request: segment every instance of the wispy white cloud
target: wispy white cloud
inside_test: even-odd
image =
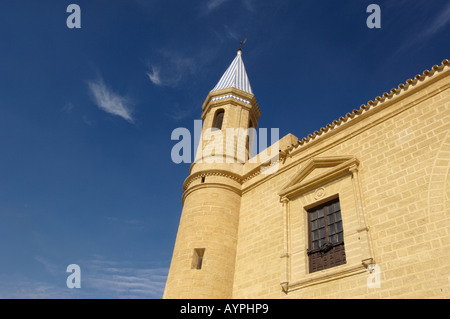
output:
[[[96,277],[89,278],[89,282],[87,284],[91,288],[101,291],[107,291],[119,298],[161,298],[164,290],[166,278],[167,269],[163,268],[157,269],[146,269],[124,268],[107,268],[102,271],[104,272],[99,272]]]
[[[223,5],[228,2],[230,2],[230,0],[208,0],[207,2],[200,7],[200,16],[204,16],[209,14],[220,8]],[[244,8],[248,10],[250,12],[254,12],[255,10],[255,5],[256,1],[254,0],[242,0],[240,1]],[[237,4],[238,6],[241,4]]]
[[[236,30],[231,27],[227,25],[224,25],[224,27],[225,33],[228,38],[237,41],[235,42],[242,41],[241,37]]]
[[[147,74],[152,83],[159,86],[163,85],[163,83],[160,77],[160,70],[158,67],[152,66],[152,70],[151,72],[147,72]]]
[[[39,256],[34,256],[33,259],[43,266],[43,269],[38,267],[27,273],[25,275],[16,273],[12,274],[8,274],[4,273],[0,274],[0,299],[6,298],[11,299],[58,299],[79,298],[79,291],[67,288],[65,279],[68,274],[64,265],[58,265],[45,257]],[[34,278],[29,278],[31,274]]]
[[[119,95],[110,90],[105,84],[101,78],[95,81],[88,81],[89,90],[92,95],[94,101],[99,108],[108,113],[114,115],[119,116],[131,123],[134,123],[131,110],[131,103],[128,98]]]
[[[180,107],[177,103],[173,105],[172,106],[172,107],[167,110],[166,115],[170,117],[172,119],[177,121],[185,118],[191,114],[193,112],[194,108],[182,107],[184,108]]]
[[[195,59],[193,58],[182,56],[181,54],[165,50],[160,52],[160,57],[157,62],[148,63],[150,71],[145,72],[153,84],[159,86],[164,86],[175,87],[184,79],[195,72],[197,64]]]
[[[435,15],[435,17],[427,21],[427,25],[422,28],[420,32],[414,33],[414,35],[406,40],[402,45],[394,54],[395,55],[402,51],[408,49],[417,44],[426,42],[432,37],[439,32],[443,31],[443,30],[450,22],[450,3],[448,3],[439,13]],[[410,5],[408,3],[404,5]]]
[[[68,289],[66,285],[67,276],[66,269],[67,265],[56,264],[42,257],[34,258],[44,266],[50,276],[46,276],[42,274],[35,278],[30,278],[31,273],[25,275],[14,275],[0,274],[0,298],[7,299],[59,299],[88,298],[129,299],[158,299],[162,298],[168,271],[168,268],[160,267],[152,267],[132,262],[108,260],[96,255],[92,260],[78,261],[81,271],[81,288]]]
[[[168,268],[144,268],[122,262],[117,262],[104,259],[100,257],[87,263],[86,267],[88,270],[84,280],[86,288],[102,292],[107,292],[117,298],[161,298],[163,293],[168,272]]]
[[[48,282],[30,279],[28,278],[15,276],[12,278],[2,278],[0,285],[0,299],[64,299],[73,298],[72,290],[62,285],[56,285]]]
[[[450,22],[450,3],[448,3],[443,9],[436,17],[429,26],[425,29],[421,35],[422,37],[426,37],[431,36],[440,31]]]
[[[230,0],[209,0],[206,5],[207,9],[208,12],[212,11],[217,8],[221,5]]]
[[[71,113],[74,108],[74,107],[73,103],[69,102],[67,102],[62,108],[63,111],[69,113]]]
[[[253,0],[243,0],[243,2],[245,6],[250,12],[254,12],[255,10],[255,2],[257,1]]]
[[[35,256],[34,259],[43,265],[49,274],[55,275],[61,272],[61,269],[51,262],[45,258],[41,256]]]

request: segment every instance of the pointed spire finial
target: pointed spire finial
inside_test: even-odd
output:
[[[234,59],[217,84],[212,91],[214,91],[233,87],[241,90],[248,93],[253,94],[247,74],[244,65],[241,54],[242,54],[242,47],[246,40],[240,42],[240,45],[238,49],[237,54]]]
[[[247,41],[246,37],[243,41],[240,41],[240,45],[237,51],[237,52],[239,55],[242,54],[242,47],[245,43]]]

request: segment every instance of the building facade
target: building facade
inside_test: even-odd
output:
[[[183,185],[183,209],[163,298],[450,298],[450,64],[448,60],[367,103],[300,140],[292,134],[287,135],[260,154],[251,157],[251,133],[257,126],[261,113],[251,88],[240,51],[202,106],[203,131],[196,158]]]

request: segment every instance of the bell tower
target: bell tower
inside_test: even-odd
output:
[[[189,175],[183,185],[183,207],[171,263],[163,298],[232,298],[233,285],[241,195],[241,185],[243,166],[251,155],[251,128],[256,128],[261,114],[249,81],[242,58],[242,51],[240,46],[236,56],[215,87],[211,90],[202,106],[203,128],[194,163],[191,166]]]

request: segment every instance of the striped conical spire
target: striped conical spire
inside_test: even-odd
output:
[[[233,87],[241,90],[248,93],[253,94],[247,74],[245,68],[242,58],[242,52],[240,48],[237,52],[237,55],[212,91]]]

